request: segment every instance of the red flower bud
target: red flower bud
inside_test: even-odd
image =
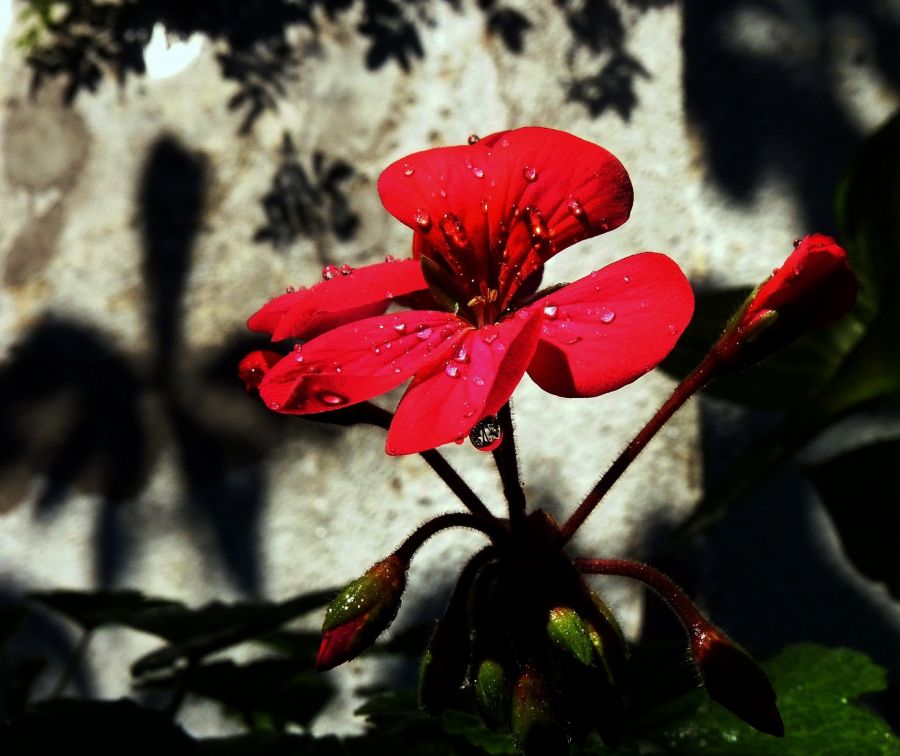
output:
[[[776,695],[767,677],[747,652],[710,624],[694,624],[691,630],[691,654],[700,672],[709,696],[748,724],[761,732],[780,737],[784,735],[784,725],[776,705]]]
[[[857,280],[849,265],[846,252],[828,236],[814,233],[798,241],[793,252],[779,269],[753,292],[743,307],[731,321],[714,349],[718,359],[739,368],[755,363],[804,334],[838,320],[850,310],[856,301]]]
[[[402,593],[405,587],[407,563],[394,554],[372,566],[363,576],[345,587],[327,608],[323,628],[323,635],[316,662],[318,671],[328,670],[355,657],[368,648],[392,622],[400,606]]]
[[[546,681],[532,668],[527,666],[516,682],[512,698],[511,729],[516,747],[524,754],[564,754],[568,752],[568,741],[564,727],[559,721],[553,709]]]

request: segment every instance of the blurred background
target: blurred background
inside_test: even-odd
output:
[[[410,253],[410,232],[383,210],[375,188],[381,169],[409,152],[528,124],[561,128],[608,147],[628,168],[636,191],[633,217],[617,232],[578,245],[550,262],[544,282],[572,280],[627,253],[665,251],[682,266],[700,296],[756,284],[788,255],[793,239],[815,230],[840,236],[834,193],[864,144],[900,106],[900,4],[887,0],[410,0],[211,0],[201,3],[136,0],[0,0],[0,601],[12,608],[35,591],[129,589],[194,606],[214,600],[275,601],[345,583],[395,547],[422,520],[460,506],[419,457],[387,458],[378,428],[341,428],[271,414],[237,381],[236,362],[262,343],[245,329],[246,318],[274,294],[319,280],[324,264],[364,264]],[[674,574],[733,637],[764,655],[798,639],[861,648],[896,676],[900,671],[898,572],[892,535],[900,428],[896,359],[882,368],[888,385],[807,424],[809,403],[808,359],[794,364],[798,381],[769,374],[721,398],[705,397],[684,408],[634,465],[579,535],[575,553],[650,559]],[[550,398],[525,379],[514,401],[524,482],[530,502],[564,518],[671,389],[675,364],[611,395],[579,401]],[[398,630],[435,618],[463,560],[480,538],[455,532],[434,538],[416,559]],[[130,692],[130,662],[159,643],[151,635],[110,628],[96,634],[71,691],[110,699]],[[37,610],[10,636],[9,659],[27,650],[49,661],[32,679],[34,696],[47,695],[76,642],[72,626]],[[635,639],[673,628],[640,591],[618,579],[596,582]],[[490,457],[467,445],[441,450],[497,513],[504,507]],[[670,535],[728,474],[727,515],[673,546]],[[368,659],[328,674],[348,692],[398,673],[387,660]],[[320,731],[353,732],[353,698],[331,698],[313,726]],[[220,732],[225,725],[205,707],[187,708],[185,722],[192,733]],[[731,473],[735,461],[760,459],[758,440],[780,451],[742,478]],[[900,346],[891,325],[880,356]],[[889,301],[897,270],[890,267],[882,292]]]

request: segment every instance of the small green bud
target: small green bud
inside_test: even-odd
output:
[[[485,722],[490,728],[495,728],[509,720],[511,700],[511,684],[501,664],[493,659],[486,659],[479,665],[475,678],[474,688],[477,704]]]
[[[595,642],[591,636],[590,629],[574,609],[562,606],[551,609],[548,616],[547,629],[548,636],[557,647],[572,655],[583,664],[592,665],[596,664],[595,649],[595,643],[599,643],[599,635],[594,631],[597,637]]]
[[[525,670],[518,678],[512,695],[511,728],[515,745],[522,753],[539,755],[568,753],[568,741],[564,727],[554,712],[546,682],[533,668],[527,666]]]

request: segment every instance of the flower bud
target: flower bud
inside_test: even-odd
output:
[[[527,666],[516,682],[512,697],[511,728],[515,745],[523,754],[568,754],[568,740],[564,728],[555,715],[546,682],[532,667]]]
[[[511,696],[511,683],[500,662],[493,659],[485,659],[480,664],[475,675],[474,688],[476,700],[479,710],[486,725],[493,729],[507,722],[510,716]]]
[[[547,623],[547,633],[554,645],[573,656],[584,665],[594,665],[596,661],[594,644],[589,630],[585,623],[573,608],[561,606],[550,610]]]
[[[776,705],[776,695],[767,677],[747,652],[710,624],[695,624],[691,629],[691,654],[699,670],[709,696],[748,724],[761,732],[780,737],[784,735],[784,725]]]
[[[394,554],[372,566],[363,576],[345,587],[327,608],[323,628],[323,635],[316,662],[318,671],[328,670],[355,657],[370,646],[395,617],[400,605],[402,593],[405,587],[407,563]]]
[[[743,307],[731,321],[714,349],[718,361],[736,369],[748,366],[764,358],[800,336],[838,320],[852,308],[856,300],[857,280],[849,265],[846,253],[832,238],[814,233],[798,241],[793,252],[782,266],[752,293]]]

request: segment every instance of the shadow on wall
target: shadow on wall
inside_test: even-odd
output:
[[[897,90],[900,86],[900,19],[880,0],[862,0],[853,3],[837,0],[700,0],[684,3],[685,94],[688,117],[697,130],[712,179],[735,199],[749,203],[764,176],[774,173],[792,185],[803,208],[807,230],[833,231],[832,201],[834,188],[864,136],[852,119],[835,77],[835,65],[840,62],[849,72],[868,70]]]
[[[161,447],[173,444],[185,484],[188,509],[200,547],[210,535],[236,587],[252,595],[259,590],[258,524],[267,489],[261,462],[267,451],[283,437],[285,420],[247,398],[235,374],[237,361],[249,350],[261,346],[260,340],[242,336],[225,339],[225,346],[211,354],[187,353],[181,329],[183,300],[193,244],[203,216],[207,178],[206,162],[170,137],[162,137],[150,150],[140,182],[138,198],[143,240],[143,268],[146,285],[146,310],[152,341],[143,354],[129,355],[115,348],[100,329],[50,315],[24,336],[0,370],[0,507],[7,509],[21,501],[37,475],[44,479],[35,510],[37,517],[50,518],[66,503],[74,489],[99,495],[101,502],[95,527],[95,572],[100,585],[113,585],[128,560],[135,521],[129,503],[143,490]],[[336,438],[335,432],[314,423],[290,425],[318,448]]]
[[[215,42],[221,75],[238,86],[227,107],[244,113],[239,133],[248,133],[259,116],[268,110],[276,110],[290,83],[300,77],[302,66],[318,53],[324,22],[343,24],[366,41],[365,70],[373,71],[393,62],[407,72],[426,54],[421,28],[436,26],[435,11],[442,4],[460,13],[468,9],[460,0],[218,0],[192,5],[171,0],[132,0],[113,4],[96,0],[52,6],[40,0],[28,0],[19,38],[33,72],[32,86],[37,89],[49,78],[62,77],[66,80],[65,97],[70,102],[83,90],[94,91],[108,70],[122,83],[130,75],[145,73],[143,53],[156,24],[162,24],[168,34],[183,39],[198,31]],[[627,24],[620,5],[612,0],[556,0],[549,11],[561,14],[572,36],[564,43],[566,66],[562,79],[569,100],[582,103],[595,118],[610,109],[627,121],[637,104],[636,79],[651,75],[627,45]],[[507,52],[516,55],[526,52],[529,33],[536,23],[524,12],[496,0],[476,0],[488,36],[498,40]],[[672,4],[673,0],[627,0],[628,9],[638,13]]]

